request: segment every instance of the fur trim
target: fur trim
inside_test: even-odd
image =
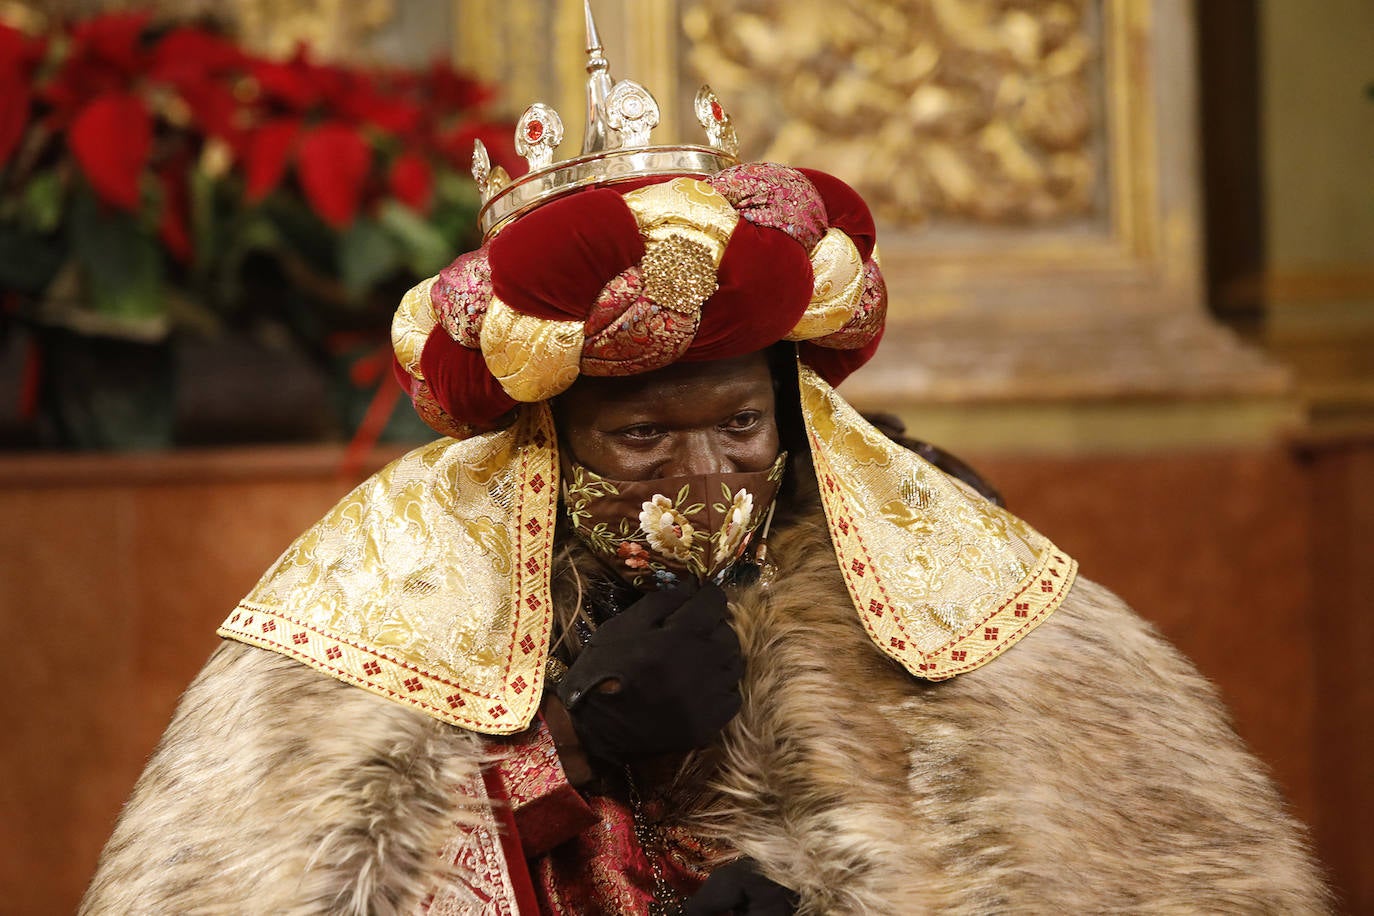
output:
[[[1215,691],[1176,650],[1104,588],[1081,579],[1058,612],[1013,650],[984,668],[938,684],[914,680],[875,650],[855,618],[822,523],[814,515],[776,536],[769,549],[787,572],[767,591],[747,591],[734,604],[735,624],[748,660],[744,709],[728,730],[718,779],[721,804],[702,824],[760,862],[766,875],[802,893],[802,913],[1176,912],[1321,914],[1331,904],[1298,825],[1285,814],[1279,794],[1230,728]]]
[[[1275,789],[1232,731],[1213,688],[1183,658],[1109,592],[1081,578],[1061,607],[1014,649],[984,668],[935,684],[914,679],[874,647],[853,612],[813,491],[792,500],[769,545],[782,572],[768,589],[746,588],[733,596],[734,622],[747,659],[743,709],[716,749],[690,759],[674,792],[691,826],[758,860],[764,873],[801,893],[803,914],[1051,912],[1321,913],[1330,903],[1297,825],[1285,814]],[[226,642],[191,686],[115,829],[82,908],[82,913],[399,913],[413,910],[443,864],[436,853],[456,822],[480,824],[455,787],[473,778],[482,758],[480,739],[266,651]],[[560,574],[560,615],[570,621],[582,580]],[[581,563],[571,548],[560,562]]]
[[[173,720],[119,819],[79,912],[86,914],[173,913],[184,914],[301,913],[393,914],[414,911],[422,890],[432,885],[440,863],[436,853],[455,821],[478,816],[462,811],[461,795],[452,790],[475,775],[481,749],[477,738],[320,674],[290,659],[236,642],[221,645],[185,694]]]

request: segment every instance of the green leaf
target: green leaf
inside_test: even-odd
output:
[[[62,263],[63,255],[59,237],[38,235],[27,231],[14,223],[0,222],[0,288],[37,296],[48,287]]]
[[[192,236],[195,240],[195,268],[202,273],[208,273],[222,246],[215,210],[216,180],[198,165],[191,173],[189,184]]]
[[[436,198],[443,202],[454,204],[475,213],[480,206],[481,200],[475,181],[467,176],[445,169],[438,172],[435,180]]]
[[[359,300],[371,289],[398,269],[401,259],[401,254],[392,238],[377,222],[360,217],[340,237],[338,255],[340,278],[351,297]]]
[[[316,270],[323,273],[330,273],[336,268],[332,259],[337,255],[337,233],[325,223],[298,197],[279,190],[267,198],[259,208],[271,221],[279,233],[283,244],[309,263]]]
[[[379,209],[379,221],[400,245],[406,267],[417,277],[427,277],[439,272],[449,263],[456,254],[448,241],[438,229],[415,212],[395,201],[385,201]]]
[[[24,189],[22,210],[24,215],[25,222],[40,234],[52,233],[61,221],[63,201],[61,181],[55,171],[49,170],[33,176]]]
[[[119,320],[143,321],[165,315],[163,292],[164,265],[156,239],[146,232],[135,217],[122,212],[105,210],[87,190],[75,194],[71,210],[69,228],[72,251],[83,270],[86,280],[84,292],[89,304],[103,316]]]

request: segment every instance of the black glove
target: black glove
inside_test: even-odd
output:
[[[629,755],[689,750],[707,745],[738,712],[741,702],[738,685],[744,669],[739,643],[727,620],[727,600],[721,588],[713,584],[691,585],[650,593],[597,629],[558,685],[557,693],[569,712],[580,742],[590,756],[622,764]],[[595,689],[610,679],[619,683],[611,693]]]
[[[761,875],[757,870],[757,865],[752,859],[741,859],[715,870],[698,891],[687,902],[683,916],[715,916],[722,913],[743,916],[789,916],[796,911],[800,899],[795,892]]]

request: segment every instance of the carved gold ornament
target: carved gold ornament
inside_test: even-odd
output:
[[[687,313],[698,309],[717,289],[716,271],[712,261],[712,253],[704,244],[682,235],[673,235],[650,244],[641,262],[644,280],[644,293],[660,305],[678,312]]]
[[[1094,99],[1093,66],[1099,54],[1098,4],[1085,0],[851,0],[761,0],[744,5],[731,0],[683,0],[683,19],[689,39],[687,61],[692,73],[732,100],[736,121],[750,125],[743,158],[808,165],[845,176],[882,218],[907,223],[948,216],[997,223],[1048,222],[1093,213],[1098,191],[1102,116]]]

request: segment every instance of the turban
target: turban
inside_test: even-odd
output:
[[[825,173],[755,162],[728,168],[707,178],[681,176],[584,189],[561,196],[516,219],[479,247],[408,292],[394,316],[392,332],[396,376],[422,418],[438,432],[458,439],[499,426],[517,404],[548,400],[566,390],[579,376],[630,376],[679,362],[725,359],[761,350],[781,340],[798,341],[801,360],[834,386],[871,357],[881,337],[888,298],[876,255],[874,222],[866,204],[847,184]]]

